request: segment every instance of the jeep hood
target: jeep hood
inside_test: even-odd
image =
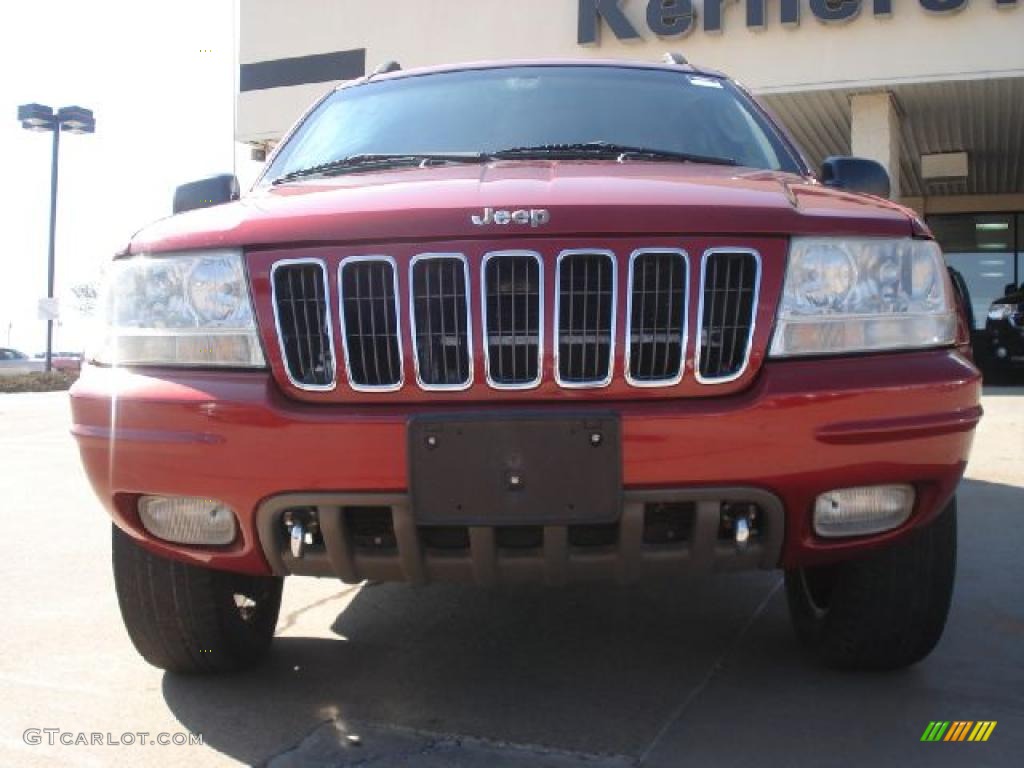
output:
[[[137,234],[129,248],[132,253],[200,248],[401,241],[429,241],[511,237],[651,234],[656,235],[791,235],[808,234],[907,236],[912,233],[912,212],[881,199],[834,190],[799,176],[740,168],[676,163],[585,161],[506,161],[493,163],[355,174],[258,188],[239,201],[177,215],[154,223]],[[539,227],[521,224],[474,224],[471,219],[485,210],[548,210],[551,221]]]

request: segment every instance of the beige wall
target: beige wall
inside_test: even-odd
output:
[[[645,40],[635,43],[619,42],[604,24],[599,46],[577,46],[577,0],[249,0],[241,0],[240,61],[246,63],[366,47],[368,68],[394,58],[407,67],[471,60],[557,56],[657,59],[667,50],[680,50],[694,62],[724,70],[758,92],[786,92],[814,88],[865,86],[1024,74],[1024,3],[999,11],[992,0],[970,0],[966,9],[955,14],[929,15],[916,0],[895,0],[892,18],[875,18],[868,10],[869,0],[860,16],[847,24],[822,24],[812,16],[804,0],[800,27],[783,27],[777,22],[778,2],[768,0],[769,25],[759,32],[745,27],[744,2],[725,2],[724,33],[710,36],[699,27],[684,39],[661,39],[650,33],[645,22],[646,0],[622,0],[621,5]],[[247,92],[239,95],[239,140],[255,141],[278,138],[311,102],[332,85],[321,84]]]
[[[992,213],[1024,211],[1024,194],[1007,194],[1002,195],[941,196],[923,197],[912,197],[902,198],[900,202],[924,215],[950,213]]]

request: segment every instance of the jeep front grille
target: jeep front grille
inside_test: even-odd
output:
[[[608,386],[612,377],[616,312],[616,265],[614,253],[607,251],[564,251],[558,258],[556,281],[556,379],[561,386],[571,388]]]
[[[500,390],[526,390],[542,386],[548,378],[564,389],[607,387],[616,375],[632,386],[670,388],[681,383],[690,367],[697,383],[711,387],[740,379],[750,364],[762,273],[761,255],[745,247],[713,248],[699,255],[674,247],[646,247],[627,255],[598,248],[539,253],[531,250],[496,251],[482,254],[428,253],[411,256],[405,283],[405,264],[395,255],[349,255],[328,275],[327,261],[319,258],[286,259],[272,264],[270,276],[274,317],[285,377],[298,389],[327,392],[336,388],[336,357],[332,328],[339,323],[348,385],[358,392],[401,391],[406,385],[405,368],[414,364],[418,388],[430,391],[462,391],[474,385],[474,324],[478,321],[487,387]],[[622,368],[616,371],[619,314],[624,325]],[[626,274],[623,312],[618,301],[620,262]],[[545,281],[545,265],[556,264],[554,279]],[[479,320],[472,317],[473,300],[480,301]],[[543,367],[549,346],[554,370]]]
[[[275,264],[271,272],[272,298],[281,351],[288,377],[295,386],[307,390],[319,391],[332,390],[335,385],[335,357],[331,324],[328,280],[324,262],[316,259],[284,260]]]
[[[681,250],[640,250],[631,256],[629,279],[630,289],[627,316],[626,377],[635,386],[664,386],[678,383],[682,377],[687,332],[688,256]]]
[[[543,262],[539,254],[530,252],[495,252],[484,257],[482,269],[482,301],[485,358],[488,381],[494,388],[510,389],[535,387],[540,383],[542,353],[543,303],[541,299],[543,280]]]
[[[426,390],[458,390],[468,388],[472,382],[472,348],[468,269],[466,258],[459,254],[423,254],[412,259],[410,271],[412,333],[418,382]]]
[[[724,249],[707,251],[702,260],[701,285],[700,327],[697,335],[698,353],[698,380],[704,383],[718,383],[731,381],[741,376],[749,361],[760,280],[761,263],[757,252],[739,249]]]
[[[339,273],[339,286],[343,340],[349,381],[353,388],[359,390],[397,389],[403,384],[403,368],[400,339],[397,274],[394,261],[389,257],[366,256],[349,258],[342,261]]]

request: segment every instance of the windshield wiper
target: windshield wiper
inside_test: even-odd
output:
[[[504,149],[489,153],[495,159],[541,158],[574,159],[596,157],[614,157],[620,162],[628,159],[632,159],[737,166],[738,162],[730,158],[710,156],[620,144],[601,141],[555,144],[545,144]]]
[[[404,153],[381,154],[357,154],[314,166],[293,171],[274,179],[272,183],[276,185],[300,179],[324,176],[333,176],[351,172],[368,171],[410,166],[419,166],[424,167],[435,164],[460,163],[481,163],[488,159],[487,155],[480,153]]]

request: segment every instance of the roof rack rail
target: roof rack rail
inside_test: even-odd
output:
[[[672,64],[680,66],[688,66],[689,64],[688,60],[679,52],[666,52],[663,57],[663,62],[667,64]]]
[[[371,73],[370,78],[377,76],[394,72],[401,71],[402,68],[400,63],[394,60],[390,60],[383,63],[379,66]]]

